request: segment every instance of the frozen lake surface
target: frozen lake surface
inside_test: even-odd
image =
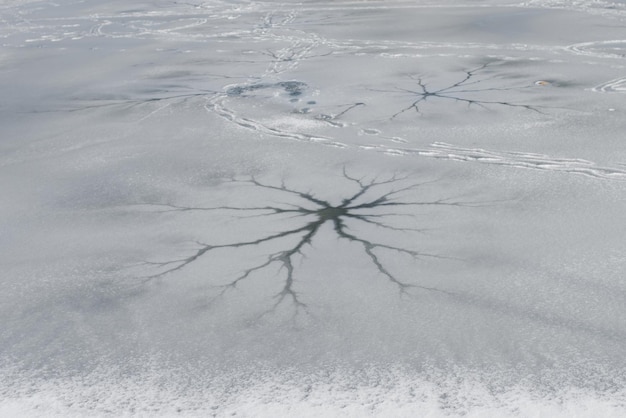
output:
[[[624,0],[436,1],[236,1],[6,0],[0,3],[0,251],[0,416],[386,416],[481,416],[620,417],[626,415],[626,7]]]

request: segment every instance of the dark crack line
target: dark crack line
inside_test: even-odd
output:
[[[467,88],[467,87],[479,84],[494,78],[490,77],[475,79],[481,71],[487,68],[490,64],[488,63],[473,69],[465,71],[465,76],[460,80],[448,86],[439,89],[429,90],[428,85],[423,81],[421,77],[409,76],[409,78],[417,83],[419,90],[397,88],[394,90],[381,90],[371,89],[372,91],[389,92],[397,91],[417,96],[417,100],[413,101],[410,105],[393,114],[389,119],[394,119],[410,110],[415,110],[416,113],[421,114],[422,112],[420,108],[423,103],[427,102],[429,98],[437,98],[447,100],[452,100],[456,102],[466,103],[469,107],[476,106],[487,110],[491,110],[490,106],[501,106],[518,108],[522,108],[536,113],[545,114],[541,109],[548,109],[553,107],[510,102],[506,101],[471,99],[461,96],[465,94],[499,91],[517,91],[532,88],[534,85],[529,85],[517,87],[501,87]]]
[[[368,211],[383,208],[433,206],[460,207],[477,207],[491,202],[470,202],[448,198],[429,201],[403,201],[401,197],[437,180],[414,183],[403,185],[409,178],[405,176],[394,175],[383,179],[375,178],[370,180],[352,176],[344,168],[343,178],[357,186],[357,190],[336,204],[318,197],[311,191],[304,192],[287,186],[284,181],[278,185],[260,181],[254,177],[243,180],[230,179],[230,183],[245,185],[295,197],[313,207],[285,202],[253,207],[226,206],[202,207],[153,202],[135,204],[165,208],[152,213],[205,211],[260,212],[254,216],[264,217],[279,214],[289,214],[289,218],[304,217],[300,226],[269,234],[253,239],[221,244],[212,244],[195,241],[199,247],[189,256],[160,262],[148,261],[146,265],[161,267],[161,271],[144,277],[144,283],[182,270],[210,253],[224,249],[237,249],[281,242],[283,249],[269,253],[258,262],[242,270],[225,284],[212,286],[217,291],[211,301],[224,297],[230,291],[238,288],[241,283],[251,280],[261,272],[275,266],[282,283],[280,290],[273,295],[274,304],[259,317],[275,311],[281,306],[289,302],[296,316],[299,311],[307,311],[307,304],[297,289],[297,269],[295,261],[297,257],[306,258],[305,248],[312,245],[322,226],[331,225],[336,237],[358,245],[377,272],[397,288],[401,295],[414,295],[409,289],[414,289],[450,293],[444,290],[400,279],[380,257],[385,252],[408,256],[414,259],[461,260],[454,257],[420,251],[366,238],[360,235],[360,226],[366,225],[398,232],[423,232],[428,229],[395,226],[385,222],[385,218],[397,216],[415,216],[414,213],[391,212],[383,213],[369,213]],[[376,192],[383,187],[392,189],[381,193]],[[352,228],[345,224],[349,220],[353,223]],[[288,237],[297,239],[287,244]]]
[[[44,110],[27,113],[72,113],[86,110],[108,108],[117,106],[121,107],[124,106],[129,109],[143,105],[154,103],[173,101],[178,100],[184,102],[184,101],[199,97],[205,97],[219,93],[214,91],[201,91],[203,92],[176,95],[163,97],[158,97],[142,99],[116,100],[106,101],[106,103],[93,104],[74,108],[70,108],[50,110]]]
[[[358,102],[351,105],[339,113],[335,115],[331,118],[336,119],[337,119],[344,115],[350,111],[356,108],[361,106],[365,106],[365,103],[359,102]]]

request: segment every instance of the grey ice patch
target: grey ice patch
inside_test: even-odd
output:
[[[281,91],[285,95],[292,98],[296,98],[302,95],[308,87],[306,83],[298,81],[282,81],[284,82],[272,83],[260,83],[248,85],[239,85],[226,89],[226,94],[229,96],[244,96],[249,93],[260,91],[273,89]]]

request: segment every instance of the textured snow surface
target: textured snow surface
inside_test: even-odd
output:
[[[233,1],[11,0],[0,2],[0,285],[0,416],[417,416],[620,417],[626,415],[626,101],[626,3],[622,1]]]
[[[178,386],[177,376],[147,373],[138,379],[120,377],[110,372],[101,372],[84,379],[61,379],[30,380],[17,396],[5,398],[0,405],[0,413],[7,416],[177,416],[189,417],[212,416],[292,416],[315,417],[324,416],[361,417],[365,416],[432,417],[466,416],[477,417],[621,417],[626,411],[624,393],[596,393],[577,390],[561,390],[556,393],[539,392],[523,384],[505,388],[486,387],[483,382],[466,372],[455,378],[433,375],[426,379],[410,377],[402,370],[388,369],[384,371],[366,368],[354,374],[346,374],[345,371],[302,373],[292,371],[283,373],[267,370],[260,377],[241,372],[212,381],[211,387],[203,387],[202,379]]]

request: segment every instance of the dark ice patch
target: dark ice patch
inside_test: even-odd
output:
[[[249,85],[241,85],[232,87],[226,90],[227,95],[232,96],[243,96],[249,93],[260,90],[275,89],[281,90],[290,97],[295,98],[302,95],[308,87],[306,83],[295,81],[283,81],[285,82],[271,83],[260,83]]]

